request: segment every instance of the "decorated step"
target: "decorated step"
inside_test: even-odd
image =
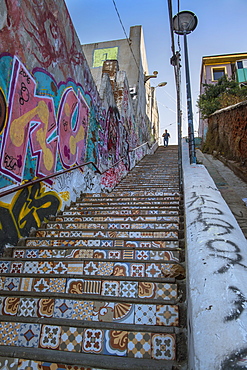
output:
[[[155,216],[149,215],[125,216],[117,215],[111,216],[107,215],[99,216],[91,216],[93,217],[84,216],[81,214],[79,218],[78,215],[74,214],[68,215],[64,214],[56,217],[55,222],[70,222],[68,221],[75,222],[163,222],[179,222],[179,216],[168,215],[166,216]]]
[[[75,300],[52,297],[52,293],[51,296],[47,298],[26,297],[14,296],[9,297],[4,295],[0,296],[0,315],[6,316],[6,318],[2,317],[2,320],[8,321],[13,317],[19,317],[20,321],[25,317],[40,318],[68,319],[72,320],[117,323],[121,324],[178,327],[179,325],[179,305],[144,304],[121,302],[85,300]]]
[[[121,215],[154,215],[179,215],[179,211],[177,207],[175,207],[167,209],[124,209],[120,208],[108,209],[100,209],[96,208],[92,210],[85,209],[81,208],[79,209],[76,207],[70,207],[70,210],[63,211],[63,215]]]
[[[46,349],[77,353],[98,354],[114,356],[124,356],[132,358],[152,359],[161,360],[176,360],[176,338],[174,333],[166,333],[162,334],[153,332],[108,330],[91,328],[85,328],[78,326],[70,327],[66,326],[28,323],[18,322],[0,322],[0,345],[7,346],[20,347],[36,349]]]
[[[113,197],[138,196],[136,197],[149,196],[176,196],[181,197],[181,196],[180,192],[175,193],[173,192],[169,193],[162,191],[161,190],[157,191],[154,189],[151,191],[140,191],[130,190],[123,192],[118,191],[118,187],[111,192],[109,193],[84,193],[81,198],[96,198]]]

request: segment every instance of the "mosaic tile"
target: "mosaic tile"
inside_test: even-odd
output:
[[[48,274],[52,273],[53,269],[53,262],[49,261],[41,261],[43,262],[39,262],[38,271],[38,273],[43,274]]]
[[[117,321],[117,322],[133,324],[134,322],[134,311],[135,305],[133,304],[121,302],[119,302],[114,304],[114,312],[113,321]]]
[[[165,300],[176,299],[177,297],[177,285],[175,284],[161,283],[157,283],[156,298],[161,298]]]
[[[20,324],[20,326],[18,338],[18,346],[25,347],[30,347],[34,348],[38,347],[39,338],[40,330],[40,325],[38,324],[31,324],[27,323],[29,324]]]
[[[85,329],[83,335],[82,347],[82,351],[88,353],[95,353],[97,354],[102,353],[103,348],[104,344],[104,332],[103,330],[95,329]]]
[[[44,299],[39,299],[37,303],[37,313],[38,317],[52,317],[53,315],[55,302],[54,299],[50,298],[42,298]]]
[[[95,250],[94,250],[93,254],[93,258],[96,259],[106,259],[108,255],[108,251],[102,250],[97,250],[99,249]]]
[[[114,303],[109,302],[105,302],[95,301],[94,304],[92,314],[92,321],[96,321],[111,322],[113,321],[114,311]]]
[[[0,316],[2,313],[2,309],[4,301],[6,297],[0,296]]]
[[[151,251],[141,250],[137,250],[135,253],[135,258],[139,260],[149,260],[150,252]]]
[[[39,250],[37,249],[29,249],[31,250],[26,250],[25,258],[37,258],[38,256]]]
[[[179,315],[178,306],[174,305],[157,305],[156,308],[156,325],[173,326],[178,326],[179,322]]]
[[[56,274],[66,274],[68,270],[67,263],[63,262],[59,261],[61,262],[53,262],[53,270],[52,272]]]
[[[135,324],[150,325],[156,325],[156,306],[154,305],[135,304]]]
[[[151,277],[161,277],[162,275],[161,271],[161,267],[160,264],[154,263],[147,263],[146,266],[146,272],[145,270],[146,276]]]
[[[128,355],[127,354],[128,333],[127,331],[113,330],[106,330],[105,333],[105,344],[103,353],[107,355],[124,356]]]
[[[185,270],[185,269],[182,265],[178,264],[161,264],[161,270],[163,274],[163,276],[167,277],[172,278],[184,279],[186,275]]]
[[[13,258],[24,258],[25,256],[25,251],[26,253],[25,249],[15,249],[13,252]]]
[[[84,264],[84,274],[87,275],[96,275],[98,271],[98,262],[90,261],[85,261]]]
[[[4,290],[4,286],[6,277],[0,277],[0,290]]]
[[[148,333],[133,332],[129,332],[128,335],[128,357],[135,358],[145,358],[150,359],[151,357],[151,335]]]
[[[91,280],[85,280],[84,283],[84,293],[87,294],[100,294],[101,290],[101,281]]]
[[[33,285],[33,290],[37,292],[48,292],[49,290],[49,278],[34,278]]]
[[[179,262],[179,252],[177,251],[164,251],[164,260]]]
[[[172,334],[153,334],[152,337],[152,357],[153,359],[162,360],[175,360],[175,336]]]
[[[18,339],[18,334],[20,326],[20,323],[2,322],[0,322],[0,345],[6,345],[13,346],[17,345]]]
[[[114,276],[129,276],[129,264],[127,263],[121,263],[119,262],[114,264],[113,273]]]
[[[121,259],[121,251],[115,250],[109,250],[108,253],[108,258],[111,259]]]
[[[53,252],[51,249],[43,249],[45,250],[40,250],[39,253],[39,258],[52,258]]]
[[[103,275],[108,276],[113,274],[114,262],[98,262],[98,268],[97,275]]]
[[[62,327],[59,349],[63,351],[76,352],[81,352],[81,347],[83,332],[83,328],[67,327]]]
[[[8,273],[10,268],[10,262],[6,261],[2,261],[1,263],[0,261],[0,274],[4,273]]]
[[[101,247],[104,247],[108,248],[113,247],[113,241],[107,240],[101,242]]]
[[[105,296],[111,296],[118,297],[120,292],[120,282],[118,281],[114,281],[106,280],[102,282],[102,289],[101,294]]]
[[[31,274],[38,273],[38,269],[39,263],[38,261],[26,261],[24,266],[23,273],[29,273]]]
[[[134,259],[134,257],[135,253],[134,250],[123,250],[123,259]]]
[[[20,282],[20,278],[6,277],[4,284],[4,290],[11,291],[18,291],[19,289]]]
[[[61,331],[61,327],[57,326],[49,325],[42,325],[40,336],[39,346],[42,348],[51,349],[58,349],[60,340]]]
[[[2,313],[5,315],[14,316],[16,315],[18,311],[18,307],[20,300],[20,298],[16,297],[6,297],[3,302]]]
[[[89,249],[82,249],[84,250],[79,250],[79,256],[77,257],[81,258],[92,259],[94,254],[94,251]]]
[[[66,278],[50,278],[50,287],[49,291],[54,292],[60,293],[64,293],[65,292],[66,284]]]
[[[37,303],[38,299],[33,298],[29,298],[25,297],[20,299],[18,310],[18,314],[19,316],[30,317],[37,317]]]
[[[73,308],[72,315],[72,319],[83,320],[91,321],[92,319],[92,315],[94,304],[94,302],[90,301],[73,301]]]
[[[99,247],[100,245],[100,240],[94,239],[90,239],[92,240],[88,240],[88,246],[91,247]]]
[[[73,310],[73,302],[72,300],[60,299],[56,299],[55,303],[53,316],[57,318],[69,318],[72,316]]]
[[[145,275],[145,264],[137,263],[133,263],[135,264],[130,264],[130,276],[135,277],[144,277]]]
[[[5,357],[0,357],[0,370],[18,370],[17,365],[18,367],[18,359],[16,359]]]
[[[139,282],[138,285],[138,297],[141,298],[155,298],[156,290],[156,285],[155,283],[147,282]]]
[[[41,363],[40,361],[36,361],[23,359],[19,359],[18,362],[18,370],[41,370]]]
[[[139,242],[137,241],[125,241],[124,246],[126,248],[138,248],[139,244]]]
[[[152,242],[146,241],[148,242],[141,241],[140,244],[140,248],[151,248],[152,246]]]
[[[137,297],[138,289],[138,284],[137,282],[129,281],[121,281],[120,284],[120,296],[122,297],[126,297],[131,298],[129,297],[135,298]]]
[[[84,285],[84,280],[80,279],[76,279],[70,278],[72,279],[67,279],[66,292],[66,293],[75,294],[81,294],[83,293]]]
[[[20,291],[30,291],[32,290],[33,282],[33,278],[29,278],[25,277],[26,278],[21,278],[20,289]]]
[[[164,259],[164,253],[166,252],[162,251],[152,251],[154,250],[150,251],[150,260],[157,260]]]
[[[75,274],[82,275],[83,273],[83,262],[81,261],[77,261],[79,262],[68,262],[67,267],[67,273],[70,274]]]
[[[122,240],[116,240],[115,243],[115,247],[118,248],[119,247],[123,247],[124,245],[124,241]],[[112,242],[113,244],[113,241]]]
[[[52,257],[55,258],[64,258],[66,254],[66,250],[64,249],[54,249],[52,252]]]
[[[55,363],[45,362],[41,362],[41,370],[67,370],[67,366],[64,364]],[[26,370],[30,370],[32,369],[28,369]]]

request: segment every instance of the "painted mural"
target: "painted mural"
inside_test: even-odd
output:
[[[2,18],[0,33],[0,191],[8,190],[26,182],[52,175],[92,161],[96,166],[87,165],[65,174],[50,178],[21,190],[0,198],[0,246],[16,243],[19,238],[28,235],[31,229],[39,227],[41,223],[73,200],[83,192],[110,191],[149,150],[146,141],[152,141],[144,120],[140,128],[135,119],[132,102],[126,78],[118,72],[123,80],[117,102],[112,98],[107,101],[116,102],[110,105],[101,100],[63,0],[41,0],[37,1],[17,0],[3,0],[0,4]],[[112,90],[108,90],[110,85],[105,83],[106,94],[114,96]]]

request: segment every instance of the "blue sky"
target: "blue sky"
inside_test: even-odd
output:
[[[198,125],[198,117],[196,103],[199,92],[199,82],[202,57],[208,55],[247,52],[247,34],[246,30],[247,16],[247,0],[180,0],[180,10],[190,10],[198,16],[198,26],[188,37],[191,82],[195,132]],[[170,64],[171,47],[167,0],[115,0],[119,13],[128,36],[130,27],[136,25],[142,25],[144,34],[147,57],[150,74],[155,70],[159,71],[158,78],[150,80],[153,87],[162,82],[167,80],[167,86],[156,89],[156,94],[159,105],[161,131],[167,128],[171,135],[171,143],[176,143],[177,139],[176,120],[176,97],[173,68]],[[65,0],[77,33],[82,44],[126,38],[120,23],[112,0]],[[183,41],[181,37],[182,57],[182,78],[183,122],[183,135],[187,135],[186,96],[186,90],[184,78]],[[178,0],[173,0],[173,14],[177,13]]]

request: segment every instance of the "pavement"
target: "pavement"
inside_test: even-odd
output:
[[[204,165],[212,178],[216,186],[219,190],[222,196],[228,205],[237,221],[242,231],[247,239],[247,184],[244,180],[239,177],[240,175],[239,171],[234,171],[228,167],[228,162],[223,163],[222,161],[209,154],[202,153],[198,148],[196,152],[198,162]],[[239,175],[238,177],[234,172],[238,173]],[[233,165],[231,162],[231,168]],[[246,202],[243,200],[245,198]],[[240,177],[244,178],[243,176]]]

